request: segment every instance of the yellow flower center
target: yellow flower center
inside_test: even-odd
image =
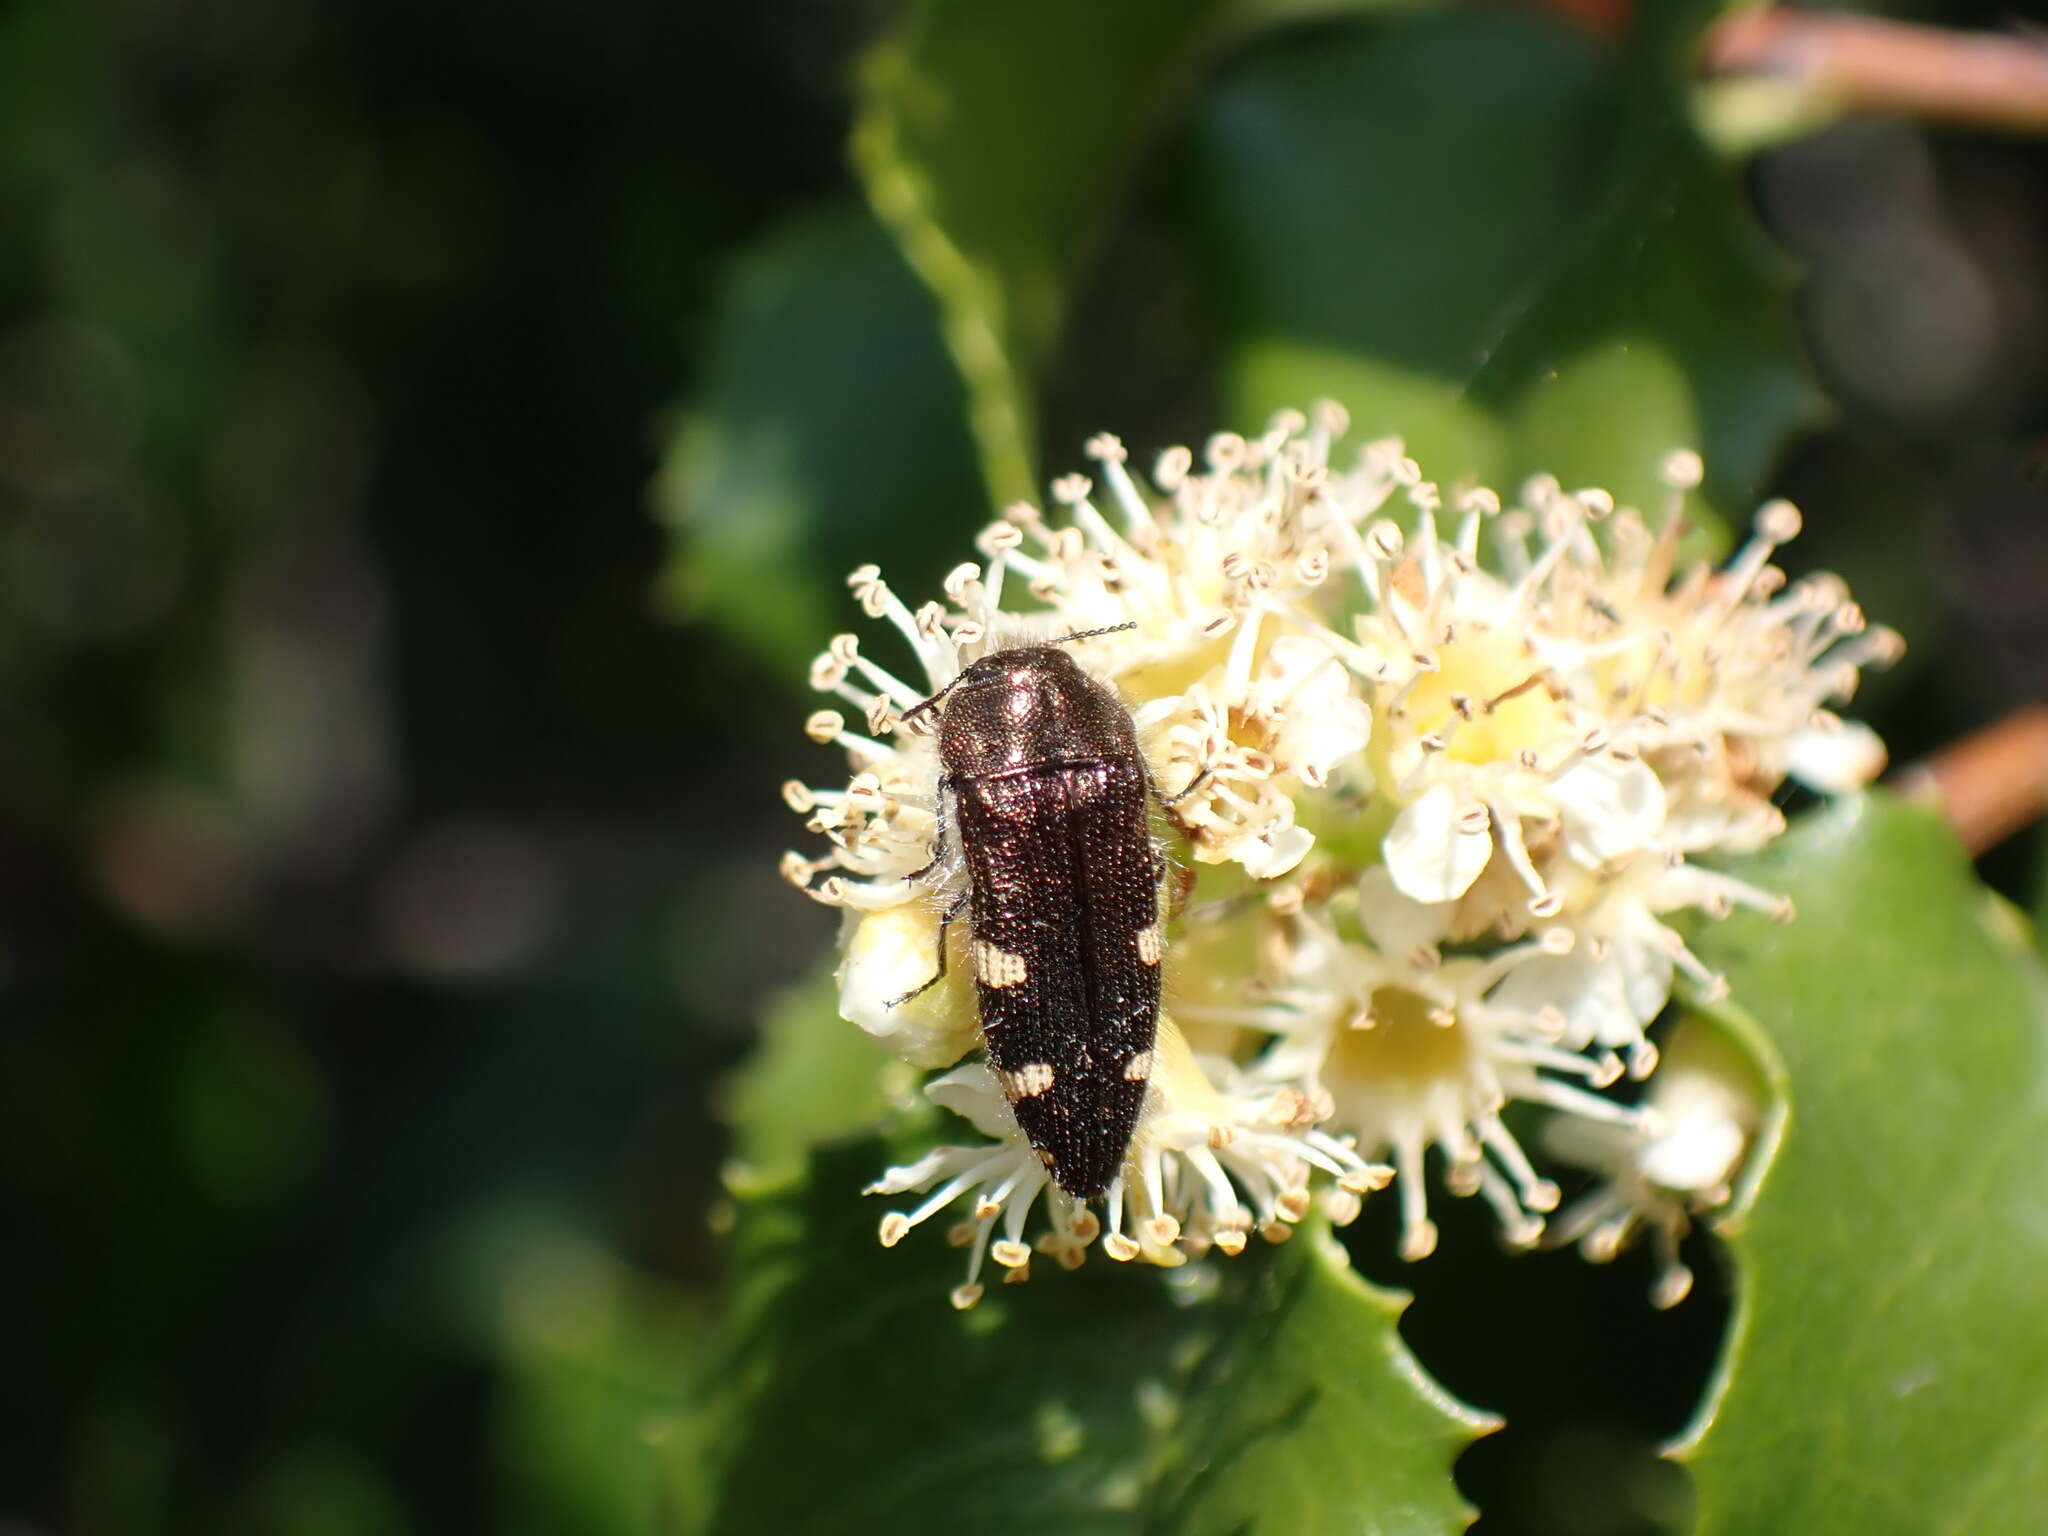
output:
[[[1405,696],[1406,724],[1417,734],[1441,733],[1447,741],[1446,755],[1461,762],[1478,763],[1511,758],[1524,749],[1537,750],[1554,740],[1567,723],[1564,708],[1551,692],[1544,674],[1522,643],[1507,632],[1475,629],[1439,649],[1437,671],[1422,676]]]
[[[1637,710],[1656,709],[1681,710],[1698,708],[1713,693],[1714,667],[1709,658],[1706,637],[1685,622],[1689,615],[1668,605],[1667,614],[1645,613],[1645,639],[1660,631],[1666,638],[1659,644],[1644,643],[1615,652],[1597,662],[1592,670],[1606,698]],[[1650,629],[1651,621],[1658,621],[1657,629]]]
[[[1373,990],[1365,1013],[1354,1019],[1351,1027],[1338,1031],[1327,1070],[1358,1081],[1411,1088],[1464,1077],[1469,1051],[1467,1036],[1453,1014],[1445,1023],[1439,1006],[1413,990],[1389,986]]]
[[[1229,651],[1229,640],[1221,639],[1154,661],[1128,668],[1117,675],[1115,681],[1126,701],[1134,706],[1185,692],[1223,662]]]

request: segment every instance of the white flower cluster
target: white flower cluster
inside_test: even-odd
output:
[[[1449,1191],[1484,1197],[1511,1243],[1535,1242],[1559,1199],[1503,1119],[1514,1101],[1599,1129],[1616,1191],[1648,1185],[1612,1166],[1611,1149],[1659,1145],[1657,1091],[1633,1105],[1600,1091],[1659,1064],[1647,1031],[1680,980],[1707,999],[1722,987],[1667,920],[1675,911],[1791,913],[1782,901],[1699,861],[1760,846],[1784,826],[1772,797],[1787,776],[1821,792],[1857,787],[1883,767],[1882,744],[1830,710],[1901,643],[1866,622],[1835,577],[1788,581],[1771,556],[1800,526],[1793,507],[1774,501],[1725,567],[1680,566],[1684,500],[1702,471],[1690,452],[1666,462],[1670,502],[1655,518],[1538,476],[1510,507],[1484,488],[1443,493],[1389,440],[1333,468],[1343,413],[1324,405],[1309,419],[1288,412],[1257,440],[1218,434],[1202,453],[1169,449],[1141,485],[1113,437],[1089,443],[1100,483],[1070,475],[1053,486],[1058,515],[1012,506],[945,581],[945,600],[909,609],[869,566],[850,578],[863,611],[895,627],[916,665],[903,676],[840,635],[813,667],[812,683],[841,702],[807,722],[812,738],[844,748],[853,774],[844,786],[784,788],[826,850],[784,859],[790,880],[846,914],[840,1009],[891,1053],[941,1074],[925,1090],[986,1138],[886,1171],[872,1192],[925,1197],[882,1221],[884,1243],[959,1204],[953,1238],[971,1254],[957,1305],[977,1300],[985,1257],[1022,1280],[1035,1250],[1071,1268],[1098,1239],[1109,1257],[1167,1263],[1285,1237],[1315,1197],[1341,1222],[1390,1179],[1398,1185],[1406,1257],[1432,1251],[1425,1156],[1435,1146]],[[1051,1185],[977,1051],[976,998],[960,964],[924,992],[963,873],[934,859],[940,789],[929,719],[904,716],[990,649],[1086,632],[1075,657],[1128,704],[1162,801],[1161,830],[1179,871],[1156,1067],[1124,1170],[1097,1214]]]

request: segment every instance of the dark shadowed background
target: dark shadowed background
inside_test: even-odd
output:
[[[0,12],[0,1186],[9,1237],[0,1269],[0,1533],[642,1530],[638,1439],[678,1393],[716,1265],[717,1081],[743,1054],[763,998],[808,967],[832,923],[778,880],[774,858],[801,835],[776,786],[818,762],[801,737],[804,658],[853,616],[835,577],[873,557],[912,595],[960,558],[988,510],[928,301],[864,212],[845,162],[852,58],[889,8],[813,1],[408,6],[391,0],[17,0]],[[1836,407],[1773,474],[1809,515],[1796,563],[1833,565],[1914,650],[1865,700],[1903,761],[2048,690],[2048,166],[2040,144],[1861,121],[1761,158],[1749,178],[1764,223],[1800,261],[1804,343]],[[1150,452],[1214,427],[1211,209],[1194,207],[1185,129],[1158,145],[1094,266],[1045,391],[1044,464],[1061,470],[1100,427]],[[1553,1467],[1625,1403],[1656,1433],[1692,1400],[1642,1376],[1651,1357],[1694,1384],[1712,1352],[1712,1310],[1611,1330],[1564,1361],[1526,1348],[1533,1313],[1428,1294],[1408,1331],[1450,1386],[1526,1414]],[[1451,1311],[1535,1380],[1587,1379],[1550,1396],[1459,1373]],[[761,501],[764,474],[817,488],[799,539]],[[907,464],[869,386],[881,358],[895,411],[932,423]],[[1988,867],[2016,901],[2038,900],[2037,852],[2021,842]],[[822,266],[858,301],[818,302],[798,279]],[[1933,7],[1953,25],[1996,21],[1992,7]],[[1233,120],[1220,112],[1193,131],[1210,156]],[[1252,49],[1321,49],[1314,31]]]

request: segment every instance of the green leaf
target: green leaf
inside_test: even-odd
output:
[[[511,1486],[498,1528],[519,1535],[569,1531],[598,1536],[630,1536],[702,1523],[702,1486],[667,1476],[671,1466],[707,1436],[707,1426],[687,1390],[692,1377],[701,1373],[713,1342],[708,1306],[624,1265],[604,1251],[558,1231],[532,1233],[504,1280],[498,1360],[502,1390],[496,1435]]]
[[[959,381],[939,342],[931,301],[866,210],[850,204],[809,213],[769,236],[734,268],[721,298],[697,389],[670,439],[655,489],[656,508],[675,537],[662,590],[678,613],[718,625],[777,665],[798,669],[854,612],[841,584],[846,571],[885,558],[907,591],[927,590],[954,556],[953,545],[927,536],[941,522],[965,530],[985,520],[987,504],[964,429]]]
[[[1170,1441],[1146,1531],[1187,1533],[1310,1532],[1352,1528],[1391,1532],[1462,1530],[1468,1521],[1445,1472],[1451,1458],[1494,1421],[1455,1402],[1421,1370],[1395,1332],[1408,1298],[1371,1286],[1352,1273],[1341,1248],[1317,1227],[1282,1249],[1253,1259],[1219,1300],[1211,1327],[1218,1341],[1187,1388],[1183,1423]]]
[[[1226,392],[1234,419],[1249,423],[1322,394],[1344,401],[1362,432],[1401,434],[1431,476],[1449,483],[1469,474],[1505,486],[1541,469],[1647,508],[1662,500],[1656,466],[1674,446],[1704,449],[1712,498],[1727,506],[1753,499],[1784,438],[1814,407],[1785,297],[1786,274],[1685,119],[1670,36],[1647,25],[1633,48],[1619,52],[1532,10],[1473,7],[1358,23],[1341,32],[1277,40],[1259,49],[1200,109],[1192,143],[1198,219],[1223,276],[1227,351]],[[1670,8],[1645,8],[1646,19],[1668,20]]]
[[[782,1182],[800,1171],[808,1148],[814,1141],[849,1134],[878,1123],[889,1105],[884,1088],[885,1060],[862,1030],[838,1017],[833,961],[827,957],[801,982],[771,1002],[762,1022],[760,1037],[745,1063],[721,1086],[721,1116],[732,1130],[734,1159],[746,1169],[750,1181]]]
[[[2033,941],[2037,951],[2044,959],[2048,959],[2048,838],[2038,838],[2037,848],[2035,890],[2029,921]]]
[[[1876,794],[1808,817],[1744,873],[1795,898],[1801,916],[1788,928],[1738,916],[1701,941],[1779,1058],[1790,1101],[1780,1141],[1731,1239],[1740,1281],[1728,1352],[1716,1390],[1678,1455],[1693,1464],[1702,1532],[1982,1532],[2034,1529],[2048,1503],[2048,1309],[2042,1302],[2048,1218],[2048,983],[2015,924],[1976,882],[1965,854],[1932,812]]]
[[[912,0],[897,28],[866,60],[853,149],[873,205],[940,301],[947,342],[969,389],[973,430],[989,485],[1001,502],[1037,495],[1035,380],[1064,323],[1073,288],[1145,147],[1223,42],[1260,26],[1373,6],[1367,0],[967,0]]]
[[[1002,502],[1036,495],[1034,378],[1063,321],[1071,284],[1155,120],[1186,85],[1222,6],[1215,0],[1127,0],[1107,7],[1090,0],[915,0],[895,32],[867,60],[853,150],[874,206],[939,299],[948,343],[970,392],[972,424],[990,486]]]
[[[743,1198],[733,1239],[733,1344],[710,1416],[727,1427],[709,1468],[717,1494],[711,1531],[1066,1533],[1145,1533],[1456,1532],[1467,1521],[1449,1471],[1455,1455],[1485,1422],[1452,1402],[1421,1375],[1394,1329],[1404,1301],[1359,1281],[1324,1233],[1307,1229],[1289,1245],[1174,1271],[1113,1265],[1097,1254],[1076,1274],[1047,1269],[1027,1285],[997,1287],[973,1312],[954,1312],[946,1294],[962,1278],[962,1255],[942,1242],[943,1217],[885,1252],[874,1239],[881,1203],[857,1194],[889,1156],[879,1141],[831,1146],[815,1156],[807,1180]]]

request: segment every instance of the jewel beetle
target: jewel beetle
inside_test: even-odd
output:
[[[936,867],[943,861],[949,823],[957,835],[968,887],[942,920],[937,979],[944,974],[946,926],[966,907],[982,1038],[988,1061],[1028,1140],[1060,1188],[1083,1201],[1104,1194],[1120,1171],[1152,1077],[1164,941],[1159,896],[1165,862],[1153,838],[1150,815],[1153,787],[1130,714],[1113,690],[1087,673],[1061,644],[1108,631],[1087,631],[1055,643],[999,649],[969,664],[947,687],[906,713],[936,712],[940,767]]]

